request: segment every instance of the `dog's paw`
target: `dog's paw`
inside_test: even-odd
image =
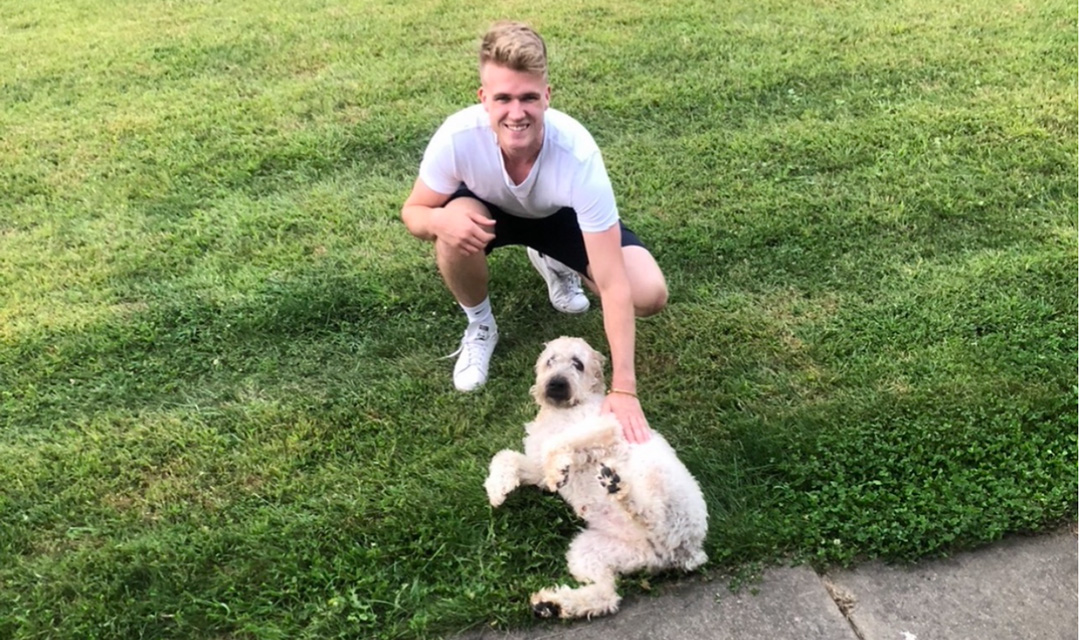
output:
[[[498,507],[504,502],[509,493],[516,489],[520,482],[517,460],[518,455],[508,449],[498,453],[492,460],[490,465],[489,474],[484,483],[484,487],[492,507]]]
[[[600,485],[606,489],[609,494],[617,494],[622,490],[621,479],[617,472],[605,464],[601,463],[599,469],[597,479]]]
[[[555,586],[557,587],[546,588],[534,593],[530,598],[530,602],[533,614],[536,618],[548,619],[564,617],[568,613],[563,607],[560,602],[562,595],[570,589],[565,586]]]
[[[568,453],[559,453],[549,455],[545,469],[545,482],[549,490],[553,492],[564,487],[569,480],[570,471],[573,461],[573,456]]]
[[[534,616],[547,619],[556,618],[566,619],[589,618],[610,614],[618,610],[620,599],[613,587],[602,587],[594,583],[590,585],[576,588],[565,585],[542,589],[530,596],[530,603]]]
[[[532,604],[532,610],[535,617],[543,619],[547,619],[559,617],[561,612],[561,608],[557,603],[551,602],[541,602]]]
[[[492,507],[499,507],[505,500],[512,488],[495,476],[489,476],[485,481],[484,486],[489,502]]]
[[[546,483],[547,487],[550,491],[555,492],[562,488],[568,483],[570,467],[569,464],[553,469],[553,473],[549,473],[546,477]]]

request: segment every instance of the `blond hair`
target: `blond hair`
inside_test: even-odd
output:
[[[486,64],[490,63],[516,71],[538,75],[547,80],[547,55],[546,46],[540,35],[525,23],[511,21],[500,21],[493,24],[484,36],[480,47],[479,58],[479,65],[481,72]]]

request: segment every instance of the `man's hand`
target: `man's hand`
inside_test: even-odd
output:
[[[494,220],[477,211],[472,210],[456,211],[449,213],[444,209],[438,209],[432,211],[432,225],[439,239],[458,250],[464,255],[471,255],[483,250],[495,237],[492,232],[495,224]]]
[[[635,396],[623,393],[609,393],[605,398],[602,409],[602,413],[613,413],[622,427],[625,439],[632,444],[639,444],[648,441],[652,435],[638,400]]]

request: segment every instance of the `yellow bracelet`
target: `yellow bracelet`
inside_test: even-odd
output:
[[[629,391],[615,388],[611,388],[608,393],[614,393],[626,395],[637,398],[637,393]]]

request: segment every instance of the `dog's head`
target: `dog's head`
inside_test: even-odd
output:
[[[604,394],[604,368],[605,357],[580,338],[561,337],[547,343],[536,363],[536,381],[530,391],[538,405],[564,408],[575,406],[588,397]]]

